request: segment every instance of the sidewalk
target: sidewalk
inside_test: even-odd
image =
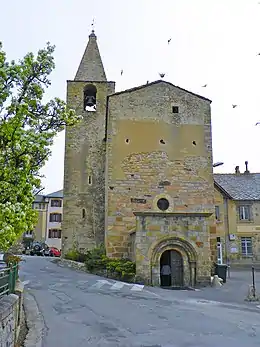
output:
[[[203,288],[199,291],[193,292],[190,294],[194,297],[203,298],[209,300],[213,300],[228,303],[245,304],[245,299],[248,293],[249,285],[252,285],[252,273],[251,269],[245,270],[237,270],[231,269],[230,274],[230,278],[227,278],[227,282],[223,284],[223,286],[219,288],[215,288],[209,287]],[[256,270],[255,275],[255,280],[256,292],[260,295],[260,272]],[[259,303],[254,303],[255,306]],[[249,305],[253,305],[250,302]]]

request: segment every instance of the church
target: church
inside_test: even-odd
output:
[[[171,270],[171,286],[183,287],[210,283],[211,269],[210,229],[214,222],[214,187],[212,159],[211,100],[181,88],[163,80],[159,80],[119,92],[115,92],[115,82],[107,80],[94,31],[92,31],[74,80],[67,81],[67,105],[83,116],[82,121],[74,126],[66,128],[65,145],[64,196],[62,250],[64,254],[74,247],[83,252],[104,242],[108,257],[121,258],[128,258],[135,262],[137,278],[150,285],[161,285],[160,271],[163,265],[169,265]]]

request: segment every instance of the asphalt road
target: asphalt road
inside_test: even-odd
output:
[[[55,347],[59,346],[68,347],[102,346],[107,347],[210,347],[227,346],[231,347],[260,346],[260,310],[254,305],[223,303],[209,300],[203,300],[204,294],[207,299],[210,290],[211,300],[214,296],[214,289],[208,289],[204,292],[180,291],[172,291],[155,288],[129,285],[80,272],[52,263],[50,259],[38,257],[26,257],[26,262],[21,265],[20,276],[28,292],[32,294],[36,300],[43,316],[46,328],[42,347]]]

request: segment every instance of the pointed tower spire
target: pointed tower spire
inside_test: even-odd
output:
[[[81,61],[74,79],[76,81],[99,81],[106,82],[107,80],[97,43],[97,38],[93,29],[89,36],[89,40]]]

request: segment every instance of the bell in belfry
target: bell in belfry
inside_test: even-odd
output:
[[[85,99],[85,107],[94,107],[92,106],[96,105],[96,100],[95,96],[87,95]]]
[[[84,110],[86,110],[86,108],[95,108],[96,106],[96,95],[97,91],[95,86],[91,85],[87,85],[84,90]]]

